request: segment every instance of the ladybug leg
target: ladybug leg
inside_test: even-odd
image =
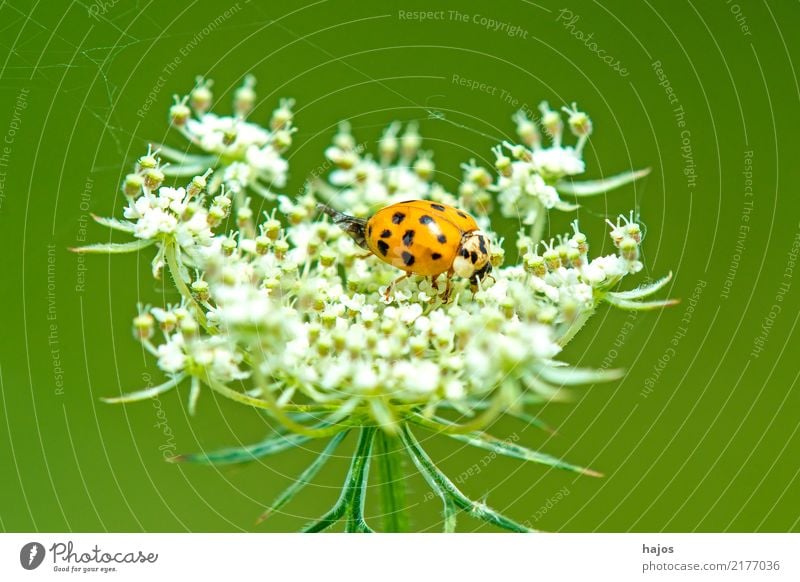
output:
[[[435,289],[438,294],[439,289],[438,280],[439,275],[434,275],[436,276],[431,276],[431,284],[434,290]]]
[[[406,273],[399,277],[390,283],[387,287],[384,293],[384,299],[388,302],[390,298],[391,293],[396,285],[405,279],[410,277],[412,273]]]
[[[449,301],[452,290],[452,282],[453,272],[451,271],[447,273],[446,280],[446,284],[445,291],[443,297],[443,302],[446,303]]]

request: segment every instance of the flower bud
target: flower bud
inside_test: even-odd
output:
[[[490,256],[490,263],[493,268],[497,268],[501,266],[504,262],[505,256],[505,251],[502,246],[498,245],[492,245]]]
[[[274,242],[274,250],[275,256],[279,259],[283,259],[286,253],[289,249],[289,244],[285,240],[281,239]]]
[[[633,222],[629,222],[624,229],[627,236],[631,238],[638,243],[642,242],[641,241],[641,229],[638,223]]]
[[[208,209],[207,221],[210,227],[214,227],[218,226],[227,216],[227,210],[222,208],[217,205],[213,205]]]
[[[491,213],[493,205],[493,199],[490,193],[485,190],[479,190],[474,199],[474,205],[477,212],[481,214],[487,215]]]
[[[525,146],[521,145],[513,145],[507,142],[504,142],[504,145],[508,148],[512,155],[512,157],[518,160],[529,162],[532,160],[532,155],[530,151]]]
[[[577,110],[577,105],[573,102],[571,108],[564,107],[563,109],[568,115],[568,123],[573,134],[579,137],[587,136],[591,134],[592,130],[592,122],[586,113]]]
[[[192,291],[199,301],[204,302],[208,300],[210,296],[209,289],[209,285],[205,280],[199,279],[192,282],[191,287]]]
[[[428,347],[428,339],[420,335],[416,335],[411,337],[408,343],[410,350],[413,356],[419,357],[423,357]]]
[[[144,182],[144,178],[138,174],[128,174],[123,183],[122,190],[125,195],[129,197],[137,197],[141,193]]]
[[[422,139],[418,132],[416,124],[409,124],[401,139],[402,156],[407,159],[413,159],[417,154],[422,142]]]
[[[291,109],[294,104],[294,100],[290,99],[282,99],[278,108],[274,110],[270,123],[270,127],[274,131],[288,127],[293,118],[293,113]]]
[[[266,279],[265,279],[263,283],[263,287],[268,290],[273,290],[278,289],[281,285],[281,280],[275,277],[271,277]]]
[[[320,356],[326,356],[331,353],[332,345],[330,339],[326,336],[321,336],[315,344],[317,352]]]
[[[229,146],[233,144],[236,140],[238,133],[238,129],[234,123],[234,125],[222,131],[222,142],[225,146]]]
[[[399,144],[396,135],[400,127],[399,123],[393,123],[385,130],[383,135],[379,142],[379,150],[382,163],[387,164],[392,162],[396,156],[399,148]]]
[[[545,263],[545,259],[541,256],[534,254],[529,254],[524,257],[524,266],[525,270],[539,277],[543,277],[547,271]]]
[[[328,310],[323,312],[320,316],[320,320],[323,326],[327,329],[332,329],[335,325],[337,317],[333,311]]]
[[[321,334],[322,328],[320,324],[315,322],[307,324],[307,330],[309,343],[312,344],[317,341]]]
[[[251,222],[253,214],[252,210],[248,207],[243,207],[238,209],[236,218],[237,224],[240,228],[243,228]]]
[[[565,297],[561,302],[560,306],[562,315],[565,320],[569,322],[574,321],[577,317],[580,311],[580,304],[572,297]]]
[[[465,168],[467,172],[466,176],[467,180],[473,183],[480,188],[486,188],[492,184],[492,177],[486,169],[482,167],[472,165]]]
[[[221,194],[214,197],[213,203],[221,207],[227,211],[230,207],[232,203],[231,199],[225,194]]]
[[[551,305],[545,305],[540,308],[536,315],[537,320],[541,323],[546,324],[552,324],[555,320],[558,315],[558,310],[555,306]]]
[[[577,248],[568,248],[566,254],[566,259],[569,264],[576,268],[582,266],[583,262],[583,256]]]
[[[152,152],[150,146],[146,155],[140,157],[137,161],[137,171],[141,172],[146,170],[158,168],[159,161],[155,154],[158,152]]]
[[[334,145],[344,151],[354,150],[356,145],[353,137],[350,132],[350,125],[346,122],[341,122],[338,131],[333,140]]]
[[[224,238],[221,244],[221,249],[224,255],[229,257],[233,255],[237,247],[237,243],[235,239],[231,238]]]
[[[502,176],[507,177],[511,177],[513,169],[511,159],[504,154],[500,146],[498,146],[493,150],[496,156],[495,167]]]
[[[238,277],[235,269],[229,266],[225,266],[222,270],[220,277],[222,281],[225,285],[232,286],[237,284]]]
[[[634,261],[638,259],[639,255],[639,249],[637,241],[631,237],[626,236],[621,241],[619,245],[620,256],[628,261]]]
[[[253,88],[256,82],[254,77],[251,75],[247,75],[244,80],[242,86],[237,89],[234,94],[234,109],[237,115],[244,117],[252,110],[256,99],[256,94]]]
[[[308,216],[306,209],[300,206],[294,206],[290,211],[287,216],[291,224],[296,225],[301,223],[305,221]]]
[[[191,107],[196,113],[201,115],[207,112],[210,108],[213,96],[210,90],[211,82],[198,77],[197,80],[197,84],[190,94],[189,102]]]
[[[263,235],[258,235],[255,240],[256,246],[256,254],[263,255],[267,253],[271,244],[270,239]]]
[[[560,146],[560,141],[563,130],[563,121],[559,113],[550,109],[549,105],[545,100],[538,106],[542,114],[541,122],[549,136],[553,139],[554,145]]]
[[[169,113],[169,117],[172,124],[179,127],[183,126],[190,117],[191,115],[191,110],[186,104],[187,99],[185,98],[181,100],[177,95],[174,95],[175,104],[171,106]]]
[[[339,153],[333,161],[337,167],[344,170],[348,170],[353,168],[357,164],[359,160],[359,156],[355,152],[351,151],[344,151]]]
[[[335,263],[336,256],[330,249],[326,249],[321,252],[319,257],[320,263],[323,267],[332,267]]]
[[[544,252],[542,256],[546,265],[548,269],[553,270],[558,269],[561,265],[561,260],[559,252],[551,248]]]
[[[527,115],[523,111],[519,111],[514,117],[516,124],[516,130],[518,135],[525,145],[529,147],[539,146],[541,138],[537,127],[535,123],[529,119]]]
[[[575,221],[574,226],[576,230],[575,233],[570,240],[571,240],[582,256],[586,256],[588,252],[589,247],[588,243],[587,238],[584,233],[577,230],[577,221]]]
[[[187,187],[187,192],[189,197],[194,197],[200,194],[206,189],[207,185],[207,180],[208,176],[212,173],[212,169],[208,169],[203,175],[193,177],[191,181]]]
[[[133,319],[134,336],[138,339],[143,340],[148,340],[153,337],[154,329],[154,318],[148,313],[141,313]]]
[[[418,177],[423,180],[428,181],[432,178],[434,172],[435,166],[431,159],[427,157],[421,157],[414,162],[413,168]]]
[[[165,177],[163,172],[157,168],[153,168],[145,171],[144,174],[144,184],[148,189],[152,191],[158,189],[163,182]]]
[[[279,130],[274,134],[273,139],[273,144],[278,151],[282,151],[286,149],[291,146],[292,142],[292,132],[287,130]]]
[[[262,226],[263,232],[269,239],[273,241],[277,240],[280,234],[281,228],[281,223],[276,219],[270,217]]]
[[[180,331],[184,338],[184,339],[189,340],[197,336],[199,332],[199,326],[193,317],[189,316],[180,321]]]

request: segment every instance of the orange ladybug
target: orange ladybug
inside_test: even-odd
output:
[[[454,274],[469,280],[474,292],[479,281],[491,271],[491,249],[488,236],[480,230],[473,217],[455,207],[427,200],[410,200],[385,207],[367,219],[356,218],[339,212],[328,206],[320,204],[317,208],[331,217],[334,223],[350,235],[358,245],[385,262],[406,272],[388,287],[385,294],[387,300],[393,285],[414,274],[430,277],[437,290],[436,278],[443,273],[447,274],[445,301],[449,298],[452,278]]]

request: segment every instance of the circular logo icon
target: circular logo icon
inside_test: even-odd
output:
[[[44,546],[37,542],[30,542],[23,546],[20,552],[20,562],[23,568],[27,570],[32,570],[40,566],[44,559],[46,554]]]

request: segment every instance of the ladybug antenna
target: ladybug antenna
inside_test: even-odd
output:
[[[317,210],[331,217],[332,221],[352,238],[359,247],[369,250],[366,241],[366,220],[347,215],[336,210],[329,206],[322,204],[317,204]]]

